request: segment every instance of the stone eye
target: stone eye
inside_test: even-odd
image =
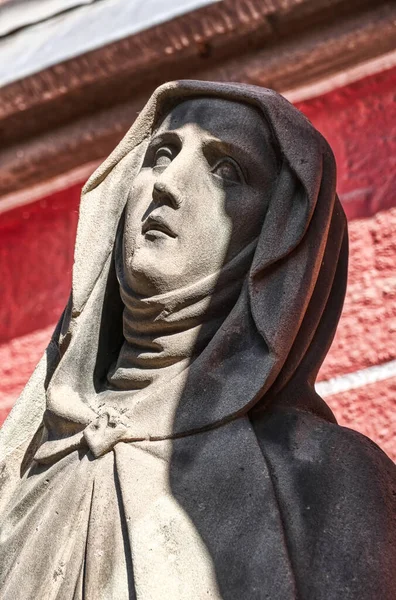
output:
[[[156,150],[153,163],[154,167],[166,168],[172,161],[174,156],[174,152],[172,147],[168,146],[162,146]]]
[[[243,182],[243,176],[240,168],[234,160],[229,157],[219,160],[212,170],[213,174],[227,181],[238,183]]]

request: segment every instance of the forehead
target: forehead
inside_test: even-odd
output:
[[[190,126],[195,128],[197,132],[206,133],[210,136],[231,143],[239,142],[240,145],[248,145],[251,150],[253,145],[258,152],[263,151],[263,140],[270,142],[270,132],[264,118],[256,108],[247,104],[223,99],[207,97],[203,98],[186,100],[178,105],[165,117],[157,131],[161,133],[165,131],[173,131]]]

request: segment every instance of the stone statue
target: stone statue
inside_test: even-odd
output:
[[[334,336],[344,297],[347,268],[347,233],[345,216],[335,193],[335,164],[330,148],[305,117],[274,91],[244,85],[183,81],[159,87],[120,144],[90,179],[83,190],[70,300],[44,356],[1,431],[0,600],[219,600],[390,600],[396,598],[396,468],[381,450],[362,435],[338,426],[330,409],[314,391],[315,377]]]

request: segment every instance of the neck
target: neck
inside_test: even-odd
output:
[[[126,284],[121,261],[117,264],[117,273],[120,284],[121,297],[125,306],[123,317],[123,331],[125,340],[114,368],[107,379],[113,389],[133,391],[143,389],[161,379],[172,377],[188,366],[210,341],[222,324],[237,300],[246,274],[250,266],[256,244],[255,240],[220,270],[186,287],[159,295],[148,297],[140,296]]]

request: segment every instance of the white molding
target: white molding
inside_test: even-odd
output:
[[[35,185],[29,188],[25,188],[6,195],[0,198],[0,214],[21,206],[27,205],[52,194],[59,191],[67,189],[72,186],[79,183],[83,184],[100,164],[105,159],[100,159],[83,165],[69,172]]]
[[[385,363],[370,367],[347,374],[335,377],[328,380],[317,383],[315,387],[318,394],[323,397],[326,397],[362,387],[376,382],[383,381],[396,376],[396,359]]]

